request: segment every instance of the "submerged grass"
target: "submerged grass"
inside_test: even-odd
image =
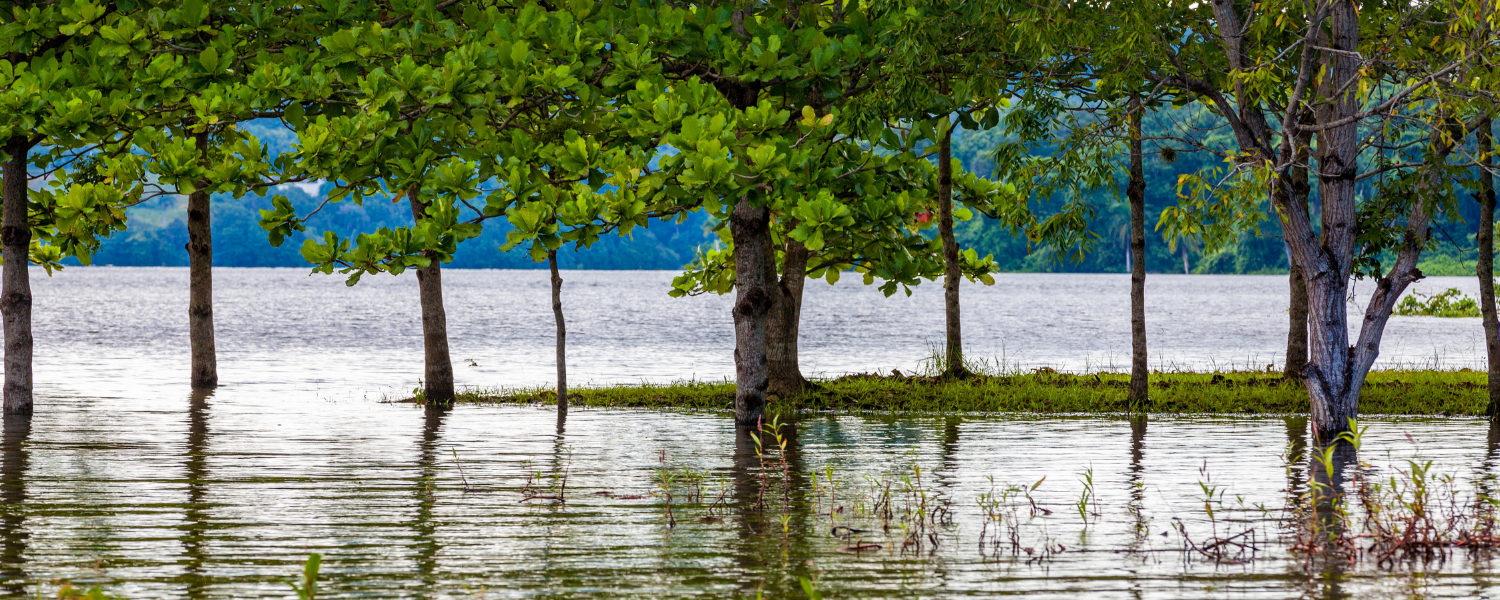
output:
[[[1127,400],[1129,375],[1116,373],[1070,374],[1047,369],[976,376],[960,379],[920,376],[862,374],[815,382],[810,390],[798,397],[771,400],[769,412],[944,412],[1057,414],[1133,412]],[[1280,374],[1251,371],[1231,371],[1214,373],[1170,372],[1151,374],[1150,402],[1135,412],[1258,415],[1307,413],[1308,394],[1300,381],[1283,379]],[[1444,416],[1483,416],[1487,404],[1486,373],[1464,370],[1392,370],[1371,372],[1360,401],[1361,414]],[[617,386],[569,389],[570,406],[619,408],[731,410],[735,389],[732,381],[708,382],[690,381],[659,385]],[[459,402],[495,403],[556,404],[555,392],[545,388],[513,389],[469,389],[459,394]]]

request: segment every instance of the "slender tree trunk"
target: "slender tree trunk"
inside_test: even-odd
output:
[[[1308,339],[1308,319],[1309,311],[1306,279],[1301,266],[1291,265],[1289,277],[1289,327],[1286,362],[1283,373],[1283,378],[1300,380],[1307,365]]]
[[[1190,274],[1190,267],[1189,263],[1188,250],[1185,242],[1181,248],[1181,255],[1183,266],[1185,276],[1186,275]]]
[[[28,212],[27,156],[31,145],[25,137],[17,135],[9,139],[5,149],[10,158],[4,165],[3,180],[3,218],[0,222],[0,254],[5,259],[0,274],[0,314],[3,318],[5,353],[4,413],[30,415],[33,405],[33,374],[32,369],[33,347],[31,310],[32,302],[28,268],[31,237]]]
[[[1132,366],[1128,401],[1133,408],[1147,403],[1149,390],[1148,373],[1148,351],[1145,320],[1145,284],[1146,280],[1145,257],[1144,206],[1146,186],[1143,169],[1143,156],[1141,134],[1142,108],[1137,98],[1132,98],[1130,104],[1130,171],[1127,195],[1130,205],[1131,292]]]
[[[454,399],[454,373],[450,357],[441,280],[441,263],[433,253],[428,253],[431,262],[427,267],[416,268],[422,314],[424,345],[425,383],[424,391],[425,399],[430,402],[447,403]],[[408,195],[414,219],[419,222],[425,218],[426,204],[419,199],[417,186],[413,186]]]
[[[754,206],[747,195],[739,200],[730,217],[731,232],[735,248],[736,300],[733,310],[736,339],[735,359],[736,367],[736,387],[735,408],[736,424],[740,427],[756,427],[763,418],[769,381],[768,346],[768,321],[779,291],[775,274],[776,266],[767,208]]]
[[[187,248],[190,264],[189,325],[191,353],[191,386],[196,389],[216,387],[218,383],[213,319],[212,268],[213,252],[211,230],[210,194],[205,188],[209,182],[205,180],[197,182],[198,189],[188,196],[187,225],[189,237]],[[196,142],[205,166],[208,160],[209,134],[206,130],[196,135]]]
[[[562,279],[559,272],[556,251],[548,251],[548,259],[551,279],[552,306],[556,328],[556,336],[555,340],[557,383],[558,413],[565,413],[568,409],[566,362],[566,328],[561,299]]]
[[[777,298],[768,318],[767,344],[768,378],[767,397],[788,398],[801,394],[806,385],[806,379],[801,375],[798,357],[798,341],[800,325],[800,314],[809,252],[802,243],[788,238],[783,247],[782,275],[777,290]]]
[[[946,329],[946,346],[944,376],[962,377],[968,374],[963,357],[960,312],[960,291],[961,273],[959,261],[959,248],[954,233],[952,179],[952,161],[951,148],[953,123],[947,133],[939,140],[938,175],[939,231],[943,246]]]
[[[1494,292],[1494,249],[1493,245],[1494,215],[1496,200],[1494,178],[1490,171],[1495,167],[1491,120],[1485,119],[1476,132],[1479,151],[1484,158],[1480,179],[1480,188],[1477,195],[1480,205],[1477,236],[1478,253],[1477,270],[1480,287],[1480,300],[1488,362],[1488,382],[1489,402],[1487,411],[1492,420],[1500,417],[1500,319],[1497,319]]]
[[[1308,350],[1308,302],[1306,277],[1302,268],[1290,260],[1291,253],[1288,249],[1289,269],[1289,330],[1283,379],[1301,380],[1307,364]],[[1290,196],[1285,199],[1290,207],[1300,213],[1305,221],[1309,211],[1308,204],[1310,193],[1308,160],[1311,134],[1302,134],[1297,139],[1296,159],[1289,171],[1290,187]],[[1304,114],[1304,120],[1311,119],[1311,114]]]

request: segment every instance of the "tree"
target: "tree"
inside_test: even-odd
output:
[[[834,196],[820,192],[824,182],[853,178],[888,163],[881,159],[868,168],[859,161],[881,158],[875,153],[846,150],[851,138],[879,142],[881,137],[861,136],[869,127],[840,120],[840,103],[868,91],[885,50],[879,37],[890,29],[888,19],[863,6],[836,1],[777,5],[746,5],[738,2],[704,3],[685,10],[664,5],[634,9],[634,22],[660,32],[666,43],[653,46],[651,60],[660,64],[668,80],[687,85],[697,82],[709,84],[716,93],[698,114],[684,118],[680,130],[666,137],[663,142],[680,152],[661,158],[661,169],[669,175],[670,188],[653,199],[668,206],[699,205],[728,225],[733,246],[736,348],[736,424],[745,428],[760,423],[771,382],[770,355],[773,313],[801,286],[782,287],[778,278],[775,224],[799,206],[809,209],[795,226],[780,225],[811,252],[851,215],[838,211]],[[877,199],[892,209],[902,205],[899,195]]]
[[[1233,131],[1239,147],[1233,169],[1243,190],[1269,190],[1293,260],[1305,278],[1309,304],[1309,361],[1304,372],[1317,438],[1331,441],[1357,413],[1357,401],[1394,303],[1408,284],[1422,276],[1415,263],[1427,240],[1427,224],[1435,206],[1420,194],[1389,203],[1376,219],[1359,202],[1358,183],[1370,174],[1362,171],[1360,126],[1379,131],[1393,114],[1433,99],[1435,88],[1475,61],[1494,33],[1470,19],[1449,17],[1468,13],[1445,5],[1367,7],[1364,18],[1351,0],[1258,4],[1253,14],[1230,0],[1188,6],[1151,4],[1136,7],[1152,26],[1133,30],[1139,51],[1158,58],[1162,68],[1148,73],[1153,82],[1195,96],[1215,109]],[[1357,342],[1351,346],[1346,318],[1348,286],[1362,256],[1389,248],[1397,257],[1388,271],[1366,262],[1366,273],[1378,274],[1375,294],[1367,307]],[[1316,227],[1296,197],[1294,172],[1302,136],[1315,137],[1322,226]],[[1421,24],[1441,16],[1454,31],[1447,41],[1478,37],[1480,42],[1429,45],[1431,31]],[[1435,131],[1444,129],[1449,114],[1409,112]],[[1432,138],[1428,150],[1444,150],[1446,134]],[[1383,248],[1370,240],[1389,240]]]
[[[271,243],[278,246],[290,232],[305,229],[305,221],[329,203],[350,199],[359,204],[371,197],[408,202],[414,226],[396,230],[386,229],[357,236],[355,248],[332,232],[325,232],[322,244],[308,239],[301,251],[317,272],[330,273],[340,266],[353,286],[363,274],[417,272],[422,313],[424,360],[424,398],[443,403],[454,398],[454,378],[449,350],[441,280],[441,263],[450,260],[459,242],[478,234],[479,226],[461,223],[451,195],[472,190],[475,172],[461,143],[470,127],[463,117],[467,100],[485,94],[498,77],[486,70],[513,66],[526,58],[524,47],[519,56],[503,55],[474,43],[470,20],[455,18],[461,10],[481,17],[495,13],[448,4],[442,10],[420,10],[379,21],[364,21],[321,37],[321,51],[308,55],[310,85],[289,109],[285,119],[298,135],[299,148],[279,163],[287,177],[331,180],[335,186],[325,201],[306,215],[299,215],[286,199],[277,199],[274,210],[263,212],[262,226],[268,230]]]
[[[140,117],[116,124],[116,135],[110,142],[107,176],[114,179],[140,182],[146,190],[137,203],[163,195],[187,195],[189,278],[189,332],[191,351],[191,385],[195,388],[214,388],[218,381],[213,315],[210,195],[228,191],[240,197],[251,189],[260,194],[279,182],[271,179],[270,160],[259,140],[238,130],[236,124],[254,119],[281,117],[288,103],[280,88],[300,75],[299,59],[322,31],[307,24],[318,23],[333,26],[339,19],[295,3],[215,3],[187,2],[142,10],[140,24],[128,20],[101,32],[124,57],[128,70],[135,73],[134,105]]]
[[[1476,269],[1480,284],[1480,307],[1482,312],[1486,352],[1488,363],[1488,386],[1489,402],[1486,412],[1492,420],[1500,420],[1500,318],[1497,318],[1495,305],[1494,252],[1495,172],[1494,156],[1496,151],[1492,130],[1492,120],[1487,118],[1475,129],[1476,151],[1480,158],[1480,167],[1477,175],[1479,184],[1475,198],[1480,206],[1476,237],[1478,252]]]
[[[72,255],[87,265],[100,237],[123,228],[124,205],[140,191],[123,183],[103,180],[86,173],[76,176],[59,169],[75,161],[92,161],[89,150],[113,134],[107,124],[130,110],[128,72],[114,60],[112,42],[99,36],[103,28],[130,21],[128,16],[114,3],[0,2],[0,127],[0,152],[3,156],[3,220],[0,224],[0,251],[6,259],[0,279],[0,313],[4,320],[5,354],[4,413],[29,414],[33,407],[31,297],[28,264],[41,264],[50,272],[60,267],[59,260]],[[32,164],[42,168],[39,178],[51,177],[50,189],[31,190]]]
[[[427,374],[424,396],[433,402],[453,399],[453,381],[441,295],[440,264],[450,260],[459,243],[477,236],[487,220],[505,217],[513,228],[502,251],[526,244],[532,259],[552,263],[557,340],[560,410],[566,410],[565,335],[555,251],[566,242],[585,248],[607,232],[627,233],[654,216],[672,218],[683,211],[675,207],[648,214],[635,190],[655,185],[655,178],[644,175],[665,129],[685,108],[662,98],[666,85],[652,82],[656,66],[640,59],[637,40],[613,32],[619,13],[581,3],[557,10],[492,2],[445,8],[457,14],[412,20],[411,30],[388,30],[379,24],[344,30],[324,41],[337,65],[357,60],[368,69],[372,53],[391,63],[353,74],[361,93],[360,110],[307,123],[301,128],[305,142],[296,155],[298,172],[322,174],[340,180],[330,202],[350,193],[355,201],[390,190],[403,190],[414,212],[412,227],[388,228],[357,236],[354,247],[331,231],[304,244],[303,255],[325,273],[340,267],[354,285],[361,275],[417,268],[422,293]],[[288,204],[267,212],[263,225],[276,237],[301,227],[308,215],[297,215]],[[408,38],[417,38],[423,62],[414,61]],[[422,36],[412,31],[446,31],[445,37]]]

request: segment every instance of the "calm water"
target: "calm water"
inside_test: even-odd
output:
[[[221,382],[234,387],[258,386],[277,393],[317,392],[341,398],[412,390],[421,374],[421,332],[414,277],[367,277],[355,288],[344,287],[342,277],[309,274],[303,269],[216,269],[217,332]],[[34,272],[38,382],[62,394],[142,393],[187,380],[186,268],[71,268],[52,278]],[[573,384],[732,378],[732,296],[667,297],[673,272],[565,272],[564,302],[569,321],[569,373]],[[1128,275],[999,275],[996,286],[964,286],[965,343],[970,357],[987,358],[1012,366],[1088,370],[1128,367],[1130,353]],[[1286,277],[1277,276],[1152,276],[1148,280],[1148,331],[1153,366],[1165,369],[1259,368],[1282,361],[1286,331]],[[452,270],[444,274],[450,342],[460,385],[544,385],[553,379],[553,320],[545,271]],[[812,375],[917,368],[943,334],[942,287],[928,284],[888,299],[851,277],[836,286],[808,283],[801,339],[803,369]],[[1484,364],[1480,319],[1397,318],[1388,327],[1379,364],[1460,367]],[[1478,282],[1470,278],[1430,278],[1414,287],[1427,293],[1454,286],[1476,296]]]
[[[326,597],[755,597],[802,597],[798,577],[812,577],[827,597],[1076,596],[1133,598],[1446,597],[1499,596],[1495,564],[1459,553],[1444,563],[1387,570],[1366,563],[1336,574],[1309,567],[1285,548],[1285,510],[1309,486],[1306,462],[1285,463],[1286,448],[1306,439],[1300,419],[1152,418],[805,417],[785,429],[786,448],[762,461],[722,414],[576,410],[561,424],[548,409],[465,405],[449,411],[378,402],[381,395],[413,387],[421,362],[414,286],[409,278],[381,278],[348,290],[337,280],[290,270],[218,270],[221,389],[209,397],[186,390],[184,269],[74,269],[36,283],[39,398],[36,417],[6,423],[0,449],[0,589],[12,597],[51,591],[57,578],[98,585],[128,597],[284,597],[307,552],[323,552]],[[665,273],[567,273],[574,379],[601,382],[723,377],[731,371],[727,298],[667,299]],[[1099,368],[1126,357],[1124,276],[1008,276],[993,288],[970,287],[966,301],[970,350],[1026,365]],[[1272,363],[1283,334],[1280,277],[1154,277],[1152,343],[1163,366]],[[550,315],[542,272],[455,272],[444,274],[454,349],[464,384],[537,385],[550,377]],[[915,367],[942,328],[938,287],[887,300],[866,287],[810,285],[803,343],[807,368],[828,373]],[[1398,475],[1409,456],[1431,460],[1464,493],[1500,473],[1500,438],[1478,419],[1372,419],[1360,458],[1369,479]],[[1480,357],[1477,320],[1400,319],[1392,326],[1384,361],[1470,365]],[[1221,565],[1184,553],[1178,521],[1192,538],[1255,529],[1261,548],[1251,564]],[[987,523],[982,495],[1040,482],[1032,494],[1043,515],[1014,493],[995,509],[1016,532]],[[900,516],[923,500],[938,522],[921,528]],[[1083,519],[1075,508],[1089,476],[1096,502]],[[525,500],[527,492],[554,496],[565,473],[564,504]],[[1220,489],[1212,523],[1205,511],[1204,485]],[[884,494],[895,518],[868,514]],[[1467,280],[1438,281],[1428,288],[1463,287]],[[704,500],[691,498],[701,477]]]

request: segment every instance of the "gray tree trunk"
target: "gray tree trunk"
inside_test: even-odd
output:
[[[783,246],[782,274],[777,289],[776,300],[768,317],[767,343],[768,377],[767,396],[773,398],[791,398],[803,392],[807,383],[800,371],[798,356],[798,340],[800,329],[800,315],[809,253],[801,242],[787,238]]]
[[[1476,133],[1479,151],[1484,157],[1478,196],[1480,208],[1476,240],[1478,246],[1477,271],[1480,287],[1480,301],[1488,362],[1488,386],[1489,400],[1487,412],[1491,419],[1500,419],[1500,322],[1497,318],[1494,293],[1494,249],[1493,238],[1496,195],[1493,175],[1495,147],[1493,141],[1491,120],[1482,121]]]
[[[1293,255],[1306,276],[1309,308],[1309,360],[1304,381],[1309,393],[1314,438],[1324,444],[1348,428],[1349,420],[1357,417],[1357,402],[1367,370],[1357,369],[1358,353],[1350,351],[1347,315],[1348,283],[1352,273],[1356,234],[1357,134],[1357,123],[1351,122],[1318,132],[1319,172],[1322,230],[1320,239],[1313,236],[1311,229],[1291,233]],[[1323,53],[1324,69],[1316,114],[1317,123],[1332,123],[1351,118],[1358,110],[1354,87],[1344,85],[1358,77],[1356,54],[1359,40],[1357,8],[1351,0],[1336,0],[1331,8],[1330,29],[1327,42],[1330,50]]]
[[[198,189],[188,196],[187,223],[189,241],[186,247],[190,263],[189,324],[191,355],[191,386],[196,389],[216,387],[218,383],[213,316],[212,271],[213,252],[211,230],[210,194],[205,188],[207,181],[199,181],[197,185]],[[208,159],[209,134],[205,131],[195,136],[202,160],[206,163]]]
[[[29,247],[31,240],[28,211],[27,156],[32,144],[23,136],[15,136],[9,139],[5,149],[10,158],[5,162],[3,174],[3,217],[0,221],[0,253],[4,259],[0,275],[0,314],[3,318],[5,353],[4,412],[10,414],[30,414],[33,406],[33,345],[31,312],[32,296],[29,281]]]
[[[961,271],[959,261],[959,249],[954,232],[952,180],[952,157],[951,153],[952,131],[950,123],[950,129],[939,141],[938,168],[938,196],[939,212],[938,227],[943,247],[945,312],[946,320],[946,339],[944,375],[954,377],[963,377],[969,374],[963,356],[961,328],[960,299]]]
[[[558,266],[556,251],[548,251],[548,260],[551,277],[552,308],[554,315],[556,329],[555,344],[555,355],[557,379],[557,389],[558,409],[559,414],[566,413],[568,409],[568,395],[566,365],[566,328],[561,298],[562,281]]]
[[[422,313],[425,370],[424,391],[425,398],[428,402],[447,403],[454,399],[454,372],[452,366],[446,329],[446,317],[442,293],[441,264],[434,253],[428,253],[431,263],[426,267],[416,269],[419,286],[419,295]],[[417,188],[413,186],[408,195],[414,219],[419,222],[425,218],[425,203],[420,200]]]
[[[1146,186],[1143,169],[1143,155],[1141,135],[1142,108],[1137,98],[1132,98],[1129,119],[1130,171],[1127,192],[1130,208],[1131,292],[1132,366],[1128,399],[1130,406],[1139,407],[1148,401],[1149,390],[1148,373],[1148,351],[1145,320],[1145,285],[1146,279],[1145,256],[1144,208]]]
[[[1427,238],[1428,208],[1422,193],[1406,215],[1406,231],[1393,266],[1379,281],[1365,312],[1357,343],[1349,345],[1347,295],[1357,243],[1356,199],[1358,174],[1358,82],[1361,64],[1358,9],[1354,0],[1331,0],[1327,12],[1327,27],[1322,22],[1310,24],[1320,39],[1302,46],[1294,97],[1274,126],[1263,111],[1272,103],[1262,102],[1245,82],[1234,82],[1233,105],[1221,95],[1214,100],[1230,123],[1241,149],[1258,155],[1257,160],[1289,165],[1295,162],[1298,143],[1281,139],[1282,132],[1290,133],[1302,118],[1316,127],[1321,229],[1315,232],[1310,216],[1299,212],[1286,195],[1273,195],[1294,266],[1301,268],[1307,289],[1309,316],[1309,352],[1304,384],[1309,392],[1313,434],[1322,443],[1348,429],[1350,419],[1357,416],[1357,401],[1395,302],[1410,283],[1422,277],[1415,263]],[[1244,24],[1234,0],[1211,1],[1220,40],[1230,69],[1249,70],[1254,63],[1244,41]],[[1446,161],[1447,148],[1441,148],[1435,135],[1430,159]],[[1276,187],[1292,185],[1288,172],[1277,173]],[[1307,115],[1302,102],[1313,103],[1312,115]],[[1440,185],[1435,177],[1425,185]]]
[[[752,205],[749,196],[739,200],[730,217],[730,227],[735,249],[736,287],[736,301],[732,312],[736,338],[735,358],[736,376],[735,416],[738,427],[757,427],[764,416],[766,396],[769,384],[768,343],[768,320],[779,294],[776,276],[776,265],[769,223],[769,209]]]

